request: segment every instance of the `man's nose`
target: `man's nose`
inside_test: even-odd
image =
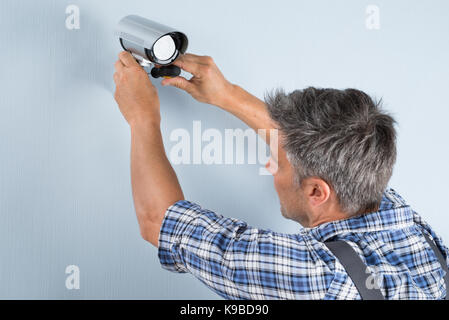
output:
[[[265,167],[268,172],[273,175],[274,175],[274,172],[272,164],[272,159],[270,158],[266,164]]]

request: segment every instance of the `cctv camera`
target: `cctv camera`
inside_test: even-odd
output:
[[[161,77],[171,77],[179,75],[181,70],[177,67],[171,64],[182,54],[186,52],[188,45],[188,39],[186,35],[169,27],[136,15],[125,16],[119,23],[117,30],[120,43],[123,49],[131,53],[144,68],[148,68],[152,64],[156,64],[162,66],[159,68],[154,68],[151,72],[152,76],[156,78]]]

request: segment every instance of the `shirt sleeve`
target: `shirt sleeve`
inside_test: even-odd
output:
[[[289,235],[250,227],[244,222],[238,219],[224,217],[187,200],[180,200],[167,209],[160,231],[158,255],[162,267],[173,272],[191,273],[219,295],[227,299],[296,299],[317,297],[326,292],[332,277],[320,261],[308,250],[307,245],[300,234]]]

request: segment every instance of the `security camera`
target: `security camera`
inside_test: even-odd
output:
[[[117,31],[120,43],[124,50],[130,52],[143,68],[147,71],[152,64],[161,66],[162,67],[152,69],[151,74],[154,78],[165,77],[173,77],[177,76],[181,73],[181,69],[175,65],[171,65],[180,55],[186,52],[188,45],[188,38],[184,33],[177,31],[170,27],[161,24],[136,15],[130,15],[123,18],[118,24]]]

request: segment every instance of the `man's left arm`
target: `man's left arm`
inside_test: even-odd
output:
[[[115,98],[123,115],[131,127],[131,175],[132,189],[135,209],[142,237],[157,247],[159,234],[164,215],[168,207],[180,200],[184,200],[184,196],[176,175],[165,153],[160,127],[160,105],[157,90],[151,82],[147,74],[128,52],[121,52],[115,66],[114,80],[116,84]]]

